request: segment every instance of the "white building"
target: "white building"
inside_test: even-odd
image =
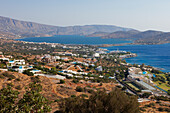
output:
[[[100,57],[100,54],[99,53],[95,53],[93,56],[94,57],[98,57],[96,58]]]

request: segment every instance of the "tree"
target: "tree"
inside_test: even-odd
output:
[[[7,88],[4,88],[0,90],[0,113],[4,113],[6,112],[11,113],[15,113],[15,112],[19,113],[40,112],[46,113],[51,111],[51,107],[49,106],[51,102],[50,102],[44,97],[39,93],[42,89],[42,86],[40,84],[32,83],[30,85],[30,90],[27,90],[23,97],[19,101],[18,96],[19,92],[14,90],[12,90],[10,86],[7,86]]]
[[[50,112],[51,110],[50,105],[49,107],[50,102],[44,97],[39,93],[42,89],[42,86],[39,84],[34,83],[30,84],[30,86],[31,90],[26,92],[23,97],[18,103],[18,112],[31,112],[29,111],[34,112]]]
[[[19,92],[17,91],[12,90],[10,86],[7,86],[7,88],[4,88],[0,90],[0,104],[1,102],[0,107],[0,112],[3,113],[8,112],[8,113],[12,112],[16,112],[15,100],[19,97],[18,96]]]
[[[83,92],[83,88],[79,86],[77,86],[76,89],[77,92]]]
[[[92,94],[89,99],[85,99],[84,97],[80,96],[73,98],[69,98],[65,99],[59,103],[60,110],[59,111],[59,112],[64,113],[100,113],[138,113],[139,111],[139,105],[137,101],[137,98],[133,96],[129,96],[127,95],[123,92],[116,88],[112,91],[113,92],[107,93],[104,91],[102,91],[95,93]]]
[[[64,84],[66,82],[64,80],[60,80],[60,84]]]

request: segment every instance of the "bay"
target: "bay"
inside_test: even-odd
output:
[[[83,44],[92,45],[107,44],[114,44],[129,43],[133,41],[129,41],[121,39],[122,40],[118,39],[103,39],[99,37],[89,37],[74,35],[56,35],[58,36],[50,37],[31,37],[20,39],[16,39],[21,41],[36,42],[41,42],[54,43],[69,44]]]
[[[133,53],[137,53],[137,57],[129,58],[128,58],[125,60],[129,63],[136,64],[140,64],[145,63],[143,64],[149,65],[160,68],[164,68],[165,69],[161,71],[168,72],[170,72],[170,44],[163,44],[159,45],[132,45],[118,46],[106,47],[104,48],[109,50],[110,51],[119,49],[118,50],[128,51]],[[32,37],[21,39],[16,39],[21,41],[36,42],[42,42],[53,43],[72,44],[85,44],[90,45],[107,44],[117,44],[126,43],[130,43],[133,41],[129,41],[120,39],[103,39],[99,37],[87,37],[83,36],[65,35],[58,35],[60,36],[48,37]]]

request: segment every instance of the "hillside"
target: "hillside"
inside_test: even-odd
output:
[[[131,36],[135,35],[141,32],[137,31],[138,30],[131,30],[129,31],[119,31],[111,33],[105,36],[102,37],[105,38],[131,38]]]
[[[103,38],[124,38],[128,39],[132,40],[130,39],[134,40],[134,43],[139,44],[157,44],[170,43],[170,33],[168,32],[155,31],[151,30],[146,31],[142,32],[135,30],[131,30],[127,31],[118,31],[111,33],[99,33],[101,32],[97,33],[97,32],[87,36],[99,37],[99,36]]]
[[[22,37],[35,37],[44,36],[61,35],[88,35],[97,32],[104,32],[109,33],[117,31],[127,31],[132,29],[127,28],[119,27],[111,25],[93,25],[77,26],[73,26],[63,27],[47,25],[31,22],[17,20],[5,17],[0,16],[0,31],[1,35],[0,36],[6,34],[10,33],[8,34],[15,35],[17,38],[19,34]],[[11,38],[13,38],[12,36]]]

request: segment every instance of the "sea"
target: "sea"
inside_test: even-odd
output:
[[[153,66],[158,68],[162,68],[162,70],[160,71],[166,72],[170,72],[170,44],[161,44],[159,45],[132,45],[116,46],[106,47],[104,48],[110,50],[108,51],[119,50],[127,51],[138,54],[137,55],[137,57],[130,58],[126,58],[126,60],[128,63],[135,64],[141,64],[143,63],[147,65]],[[16,40],[31,42],[43,42],[52,43],[71,44],[84,44],[91,45],[108,44],[119,44],[126,43],[130,43],[133,41],[130,41],[122,39],[103,39],[99,37],[91,37],[68,35],[58,35],[60,36],[46,37],[31,37],[27,38],[19,39]]]
[[[41,42],[54,43],[69,44],[82,44],[93,45],[108,44],[115,44],[128,43],[132,42],[132,41],[116,39],[103,39],[99,37],[89,37],[74,35],[56,35],[58,36],[50,37],[32,37],[21,39],[16,39],[21,41],[36,42]]]
[[[126,62],[133,64],[140,64],[144,63],[144,64],[152,66],[157,68],[161,68],[161,71],[166,72],[170,72],[170,43],[168,44],[152,45],[132,45],[116,46],[106,47],[104,48],[110,50],[108,51],[119,50],[128,51],[134,53],[138,54],[137,55],[137,57],[127,58],[126,57]]]

